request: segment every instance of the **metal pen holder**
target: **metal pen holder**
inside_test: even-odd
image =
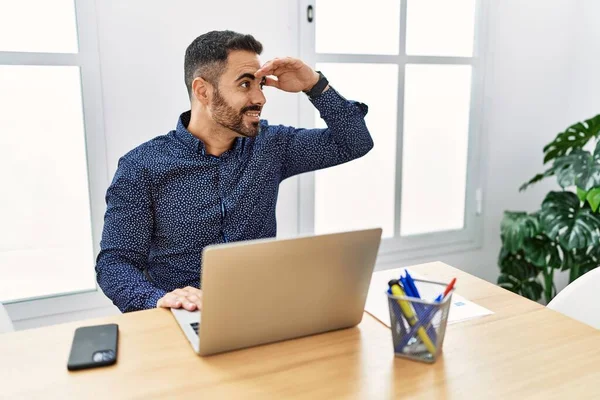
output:
[[[397,296],[387,292],[389,306],[394,352],[396,356],[429,363],[434,363],[441,352],[446,329],[453,290],[451,290],[446,297],[439,302],[405,296]],[[447,285],[443,283],[418,279],[413,279],[420,293],[442,293]]]

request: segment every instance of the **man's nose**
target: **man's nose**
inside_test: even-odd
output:
[[[262,90],[258,88],[256,88],[256,89],[252,91],[251,98],[250,100],[253,105],[258,105],[262,107],[266,102],[266,98]]]

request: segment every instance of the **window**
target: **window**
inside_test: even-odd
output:
[[[93,2],[66,0],[0,0],[0,126],[0,180],[3,189],[0,198],[0,303],[26,303],[30,300],[84,292],[96,292],[94,260],[103,210],[102,192],[106,186],[106,167],[103,137],[99,71]],[[16,319],[27,317],[16,311]]]
[[[325,74],[334,87],[347,98],[363,102],[370,106],[366,121],[376,145],[367,156],[347,164],[302,176],[300,186],[300,228],[303,233],[323,233],[382,226],[384,239],[380,255],[393,255],[399,252],[452,249],[477,246],[481,222],[478,216],[481,198],[477,157],[483,69],[481,52],[482,0],[465,0],[458,2],[439,0],[372,0],[368,2],[350,2],[342,0],[305,0],[302,5],[308,14],[301,15],[301,56]],[[300,115],[304,126],[326,127],[309,102],[302,102]],[[314,21],[309,21],[308,7],[313,7]]]

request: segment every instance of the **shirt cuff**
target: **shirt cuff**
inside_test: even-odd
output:
[[[319,111],[322,119],[330,115],[334,115],[343,112],[347,113],[349,109],[357,109],[361,113],[363,117],[368,113],[368,106],[362,103],[348,100],[345,98],[331,86],[328,87],[330,88],[314,98],[308,98],[311,102]]]
[[[146,299],[145,308],[148,309],[156,308],[158,300],[164,296],[167,292],[161,289],[157,289]]]

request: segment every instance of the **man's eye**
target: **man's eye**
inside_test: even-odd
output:
[[[261,90],[264,88],[265,84],[264,82],[261,82],[260,85],[259,84]]]
[[[245,88],[248,88],[250,86],[250,82],[246,81],[240,84],[242,85],[239,85]]]

